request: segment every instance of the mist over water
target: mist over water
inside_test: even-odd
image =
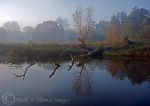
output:
[[[14,94],[16,98],[12,106],[29,105],[29,106],[38,105],[42,105],[46,106],[51,105],[75,105],[91,105],[95,104],[108,105],[134,105],[138,104],[142,105],[149,104],[149,98],[148,100],[150,94],[148,92],[150,87],[149,80],[149,70],[150,70],[148,61],[144,61],[114,60],[101,60],[93,60],[79,66],[80,61],[75,62],[75,65],[68,71],[69,67],[67,66],[71,64],[71,61],[65,61],[60,62],[61,65],[51,77],[49,77],[53,72],[56,66],[53,62],[33,62],[36,64],[28,63],[24,61],[20,63],[16,61],[12,63],[9,62],[4,64],[0,64],[1,69],[0,70],[1,74],[0,81],[3,86],[0,87],[1,91],[0,95],[2,95],[6,92],[10,92]],[[49,102],[43,101],[47,99],[51,100]],[[34,101],[31,101],[31,97],[35,99]],[[29,102],[24,100],[28,98]],[[64,100],[67,102],[59,102]],[[59,98],[59,101],[55,100]],[[4,102],[0,103],[3,105]],[[28,71],[25,73],[26,69]]]
[[[57,106],[100,106],[98,105],[107,106],[111,105],[114,106],[150,106],[150,46],[150,4],[149,0],[110,0],[112,1],[104,0],[0,0],[0,79],[0,106],[50,106],[48,105]]]

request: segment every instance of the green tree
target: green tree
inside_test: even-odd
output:
[[[136,7],[134,7],[132,11],[129,15],[127,21],[126,28],[125,32],[129,35],[130,35],[131,38],[134,39],[144,38],[144,36],[149,36],[149,32],[150,28],[148,31],[148,27],[150,26],[150,18],[149,16],[150,10],[142,9],[144,8],[139,9]]]

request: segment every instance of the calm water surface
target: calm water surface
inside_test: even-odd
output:
[[[7,106],[4,104],[9,104],[12,106],[48,106],[50,105],[55,106],[66,105],[70,106],[91,105],[91,106],[95,105],[100,106],[98,105],[106,106],[110,105],[121,106],[133,106],[150,105],[150,61],[146,61],[116,60],[91,60],[93,61],[81,62],[77,62],[73,63],[70,61],[61,62],[60,67],[52,63],[46,62],[48,63],[37,63],[39,62],[31,63],[25,63],[27,62],[15,64],[9,63],[0,63],[0,96],[3,98],[0,102],[0,106]]]

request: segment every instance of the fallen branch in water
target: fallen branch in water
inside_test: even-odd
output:
[[[71,69],[73,66],[75,62],[75,61],[72,55],[71,54],[71,58],[72,62],[71,65],[68,65],[69,68],[68,71],[71,70]]]
[[[54,73],[50,74],[49,78],[50,78],[54,75],[56,71],[61,65],[55,62],[53,58],[50,59],[55,63],[56,67],[53,72]]]
[[[50,78],[54,75],[56,71],[61,65],[55,63],[56,67],[53,72],[49,77]]]
[[[25,71],[24,74],[20,75],[15,74],[16,77],[23,77],[23,81],[25,77],[29,67],[30,67],[36,64],[37,63],[32,63],[28,66],[27,66]]]

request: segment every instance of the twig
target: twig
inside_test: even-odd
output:
[[[55,63],[56,67],[53,72],[49,77],[50,78],[54,75],[56,71],[61,65]]]
[[[71,58],[72,62],[71,65],[68,65],[69,68],[68,71],[71,70],[71,69],[73,66],[75,62],[75,61],[72,55],[71,54]]]
[[[23,81],[28,70],[28,68],[36,64],[37,63],[32,63],[28,66],[27,66],[25,71],[24,74],[20,75],[15,74],[16,77],[23,77]]]
[[[56,67],[54,70],[52,74],[50,74],[49,78],[50,78],[54,75],[56,71],[61,65],[55,62],[53,58],[51,57],[50,57],[53,62],[55,63]]]

